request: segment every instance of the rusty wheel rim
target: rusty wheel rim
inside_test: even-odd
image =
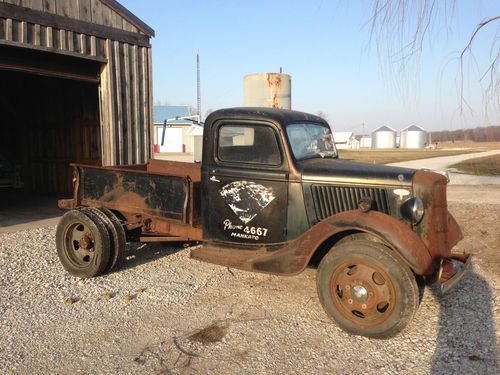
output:
[[[375,263],[363,258],[350,258],[337,266],[332,274],[330,278],[330,295],[335,306],[342,316],[357,325],[365,327],[371,327],[379,325],[389,319],[394,311],[396,300],[396,293],[394,284],[388,274],[380,267]]]
[[[85,224],[78,222],[71,225],[66,229],[64,237],[65,239],[65,251],[69,260],[74,266],[82,268],[86,267],[93,261],[95,254],[95,241],[94,237],[89,229]]]

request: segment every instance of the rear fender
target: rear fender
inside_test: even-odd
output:
[[[291,275],[300,273],[307,265],[313,255],[323,243],[332,237],[343,232],[350,232],[354,231],[368,233],[379,238],[395,250],[415,273],[419,275],[431,275],[435,269],[435,265],[427,248],[415,232],[406,224],[388,215],[375,211],[364,212],[356,210],[352,210],[337,214],[323,220],[311,228],[289,244],[264,259],[255,259],[253,269],[257,271]]]

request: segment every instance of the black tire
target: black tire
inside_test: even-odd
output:
[[[110,272],[119,269],[125,257],[126,253],[126,237],[124,229],[121,223],[114,213],[110,210],[104,207],[100,207],[97,211],[101,214],[104,214],[109,221],[108,225],[111,224],[110,228],[112,233],[113,234],[109,236],[113,238],[113,243],[111,247],[111,251],[110,262],[106,272]]]
[[[83,212],[80,210],[71,210],[63,215],[56,228],[56,242],[58,255],[61,262],[64,267],[71,275],[84,278],[89,278],[97,276],[104,272],[109,262],[110,252],[110,240],[106,226],[97,216],[90,212]]]
[[[380,243],[363,241],[359,240],[346,242],[333,247],[322,260],[317,272],[317,288],[320,301],[327,314],[344,330],[350,333],[375,338],[388,338],[395,335],[405,328],[412,319],[419,306],[419,291],[417,283],[412,271],[393,251]]]

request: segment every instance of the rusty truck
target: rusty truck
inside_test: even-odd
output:
[[[57,250],[61,263],[72,276],[95,277],[116,269],[125,256],[126,242],[180,242],[201,244],[190,248],[190,258],[243,270],[290,276],[299,274],[307,267],[317,267],[317,289],[319,300],[327,314],[345,331],[374,338],[386,338],[396,335],[410,322],[418,308],[425,283],[439,282],[444,293],[459,280],[470,261],[470,255],[453,250],[462,237],[461,230],[447,208],[447,177],[437,172],[360,163],[339,158],[329,124],[320,117],[297,111],[263,108],[232,108],[214,111],[204,122],[202,162],[198,163],[152,160],[143,165],[117,166],[96,166],[73,164],[74,198],[59,200],[59,207],[69,210],[61,218],[56,231]]]

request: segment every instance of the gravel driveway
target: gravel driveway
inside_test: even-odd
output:
[[[495,374],[499,372],[500,292],[499,254],[500,232],[498,226],[500,199],[482,202],[480,196],[500,196],[500,187],[450,187],[450,209],[464,229],[465,238],[459,245],[475,253],[473,268],[450,293],[441,298],[433,288],[426,290],[420,309],[412,323],[401,335],[389,340],[375,340],[348,335],[335,326],[322,311],[315,289],[315,269],[309,269],[295,277],[277,277],[234,270],[191,260],[182,248],[169,248],[159,244],[143,246],[130,245],[125,269],[97,279],[81,280],[66,275],[57,258],[54,242],[54,226],[0,235],[0,374],[134,374],[185,373],[242,374],[246,373],[291,374],[295,373],[358,374],[374,373],[405,374]]]

